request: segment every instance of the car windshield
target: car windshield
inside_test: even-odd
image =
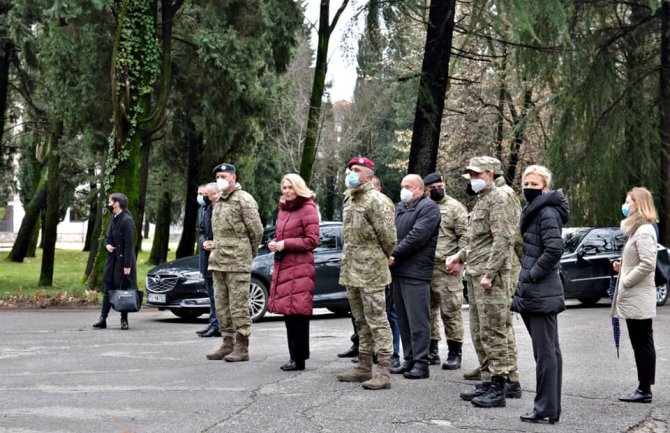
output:
[[[564,253],[574,253],[581,242],[591,229],[589,228],[564,228],[562,233],[562,237],[564,249]]]

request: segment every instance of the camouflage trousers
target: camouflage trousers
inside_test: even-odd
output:
[[[461,311],[463,300],[463,284],[460,276],[453,276],[439,270],[434,270],[433,277],[430,287],[431,331],[431,340],[441,340],[440,323],[440,317],[444,326],[445,334],[447,340],[454,341],[462,343],[464,335],[463,322],[463,317]]]
[[[248,337],[251,332],[251,324],[249,312],[249,296],[250,276],[250,272],[230,272],[212,271],[214,287],[214,294],[216,306],[216,315],[219,322],[220,330],[223,337],[234,336],[236,332]]]
[[[469,315],[472,340],[480,363],[482,381],[490,381],[492,375],[502,376],[512,381],[518,381],[518,375],[515,339],[510,309],[511,299],[509,295],[509,288],[510,278],[508,273],[499,273],[493,281],[493,286],[489,289],[483,289],[480,284],[483,275],[473,276],[468,276]]]
[[[351,310],[359,336],[359,354],[366,355],[372,356],[375,351],[379,357],[392,356],[392,335],[386,312],[386,296],[384,287],[357,287],[347,286],[347,292]]]

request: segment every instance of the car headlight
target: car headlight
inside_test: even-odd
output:
[[[186,279],[202,279],[202,274],[198,271],[189,271],[191,272],[186,272],[182,273],[182,276]]]

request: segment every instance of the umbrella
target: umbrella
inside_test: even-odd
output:
[[[612,322],[613,336],[617,352],[617,358],[619,358],[620,334],[621,336],[619,319],[613,316],[611,319]],[[617,276],[613,274],[610,278],[610,283],[608,293],[610,300],[613,300],[614,293],[616,288],[617,280]]]

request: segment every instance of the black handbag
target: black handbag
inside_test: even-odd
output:
[[[110,302],[115,311],[120,312],[136,312],[140,310],[142,303],[144,292],[137,290],[125,290],[119,289],[110,291]]]
[[[655,277],[655,282],[656,286],[660,286],[667,283],[670,279],[670,259],[667,249],[658,250],[657,255]]]

